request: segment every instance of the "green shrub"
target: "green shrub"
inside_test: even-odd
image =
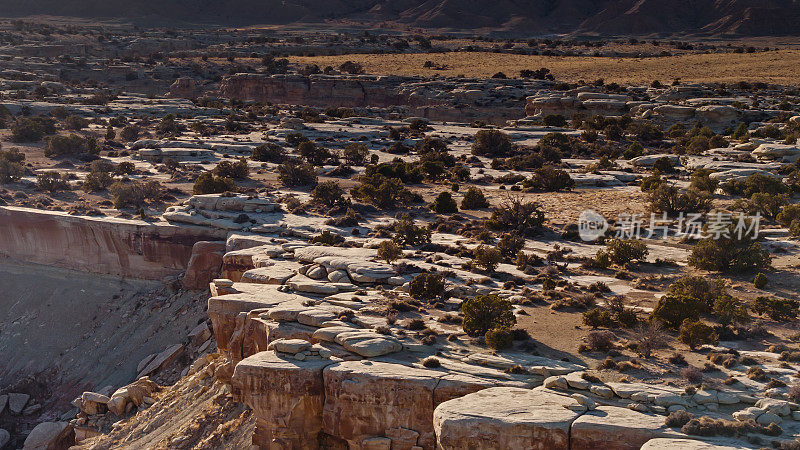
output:
[[[432,210],[438,213],[443,214],[448,214],[457,212],[458,210],[457,204],[450,193],[446,191],[439,194],[435,199],[431,206]]]
[[[306,136],[298,132],[293,133],[288,133],[285,138],[286,143],[292,147],[296,147],[303,142],[307,142],[310,140]]]
[[[650,320],[660,321],[670,328],[677,329],[685,319],[697,320],[706,309],[706,307],[702,301],[696,298],[683,295],[678,295],[666,294],[660,298],[656,306],[650,316]]]
[[[711,198],[705,193],[693,190],[681,191],[675,186],[665,183],[660,183],[652,188],[649,194],[648,198],[650,205],[650,210],[654,212],[665,213],[669,215],[675,215],[679,213],[700,213],[709,211],[712,206]]]
[[[748,235],[738,239],[734,223],[729,226],[729,237],[721,236],[715,240],[713,235],[698,242],[693,249],[688,259],[689,265],[699,269],[717,271],[728,273],[737,273],[749,270],[754,270],[768,268],[771,263],[771,258],[768,252],[763,249],[759,241],[751,239]]]
[[[741,303],[738,299],[726,294],[716,299],[713,305],[713,313],[719,322],[724,327],[728,327],[735,324],[741,324],[746,323],[749,319],[746,306]]]
[[[466,334],[472,337],[484,336],[490,330],[500,328],[512,328],[516,323],[516,318],[513,313],[513,308],[511,302],[502,298],[495,294],[489,294],[472,298],[467,300],[462,303],[462,312],[463,314],[462,327]]]
[[[628,240],[612,239],[606,242],[606,248],[598,251],[595,259],[598,263],[605,259],[615,264],[622,265],[635,260],[643,261],[649,253],[646,243],[635,240]]]
[[[318,147],[314,142],[306,141],[301,143],[297,146],[297,150],[301,157],[308,163],[314,166],[321,166],[330,161],[333,157],[332,153],[327,149],[323,147]]]
[[[409,205],[413,202],[417,201],[418,197],[405,187],[399,179],[393,178],[388,178],[378,173],[371,175],[364,175],[360,177],[360,184],[351,189],[351,195],[354,199],[371,204],[381,209],[392,209]]]
[[[352,165],[359,166],[363,165],[369,153],[368,147],[362,143],[351,143],[344,148],[342,156],[347,163]]]
[[[127,125],[121,130],[120,134],[120,138],[126,141],[134,141],[138,139],[140,131],[139,127],[135,125]]]
[[[65,128],[70,130],[77,131],[82,129],[88,127],[90,121],[77,115],[70,115],[64,120],[64,124]]]
[[[235,163],[228,161],[220,161],[213,170],[214,175],[224,178],[237,179],[246,179],[249,174],[249,170],[246,159],[243,157]]]
[[[557,114],[551,114],[543,117],[542,124],[546,126],[559,127],[565,127],[567,124],[567,122],[563,115]]]
[[[500,251],[495,248],[489,247],[485,245],[479,245],[473,252],[474,260],[473,258],[474,264],[489,272],[494,272],[497,266],[500,262],[502,258]]]
[[[755,193],[748,199],[742,199],[738,200],[733,204],[732,209],[739,210],[751,215],[759,214],[768,219],[775,219],[786,205],[789,203],[789,196],[786,194],[781,194]]]
[[[690,183],[689,190],[701,192],[706,192],[713,195],[719,184],[719,181],[710,177],[710,173],[714,173],[709,169],[697,169],[692,174],[690,178]]]
[[[759,296],[754,301],[751,306],[752,311],[760,315],[765,315],[776,321],[783,322],[789,322],[797,319],[798,311],[800,304],[797,300],[782,298]]]
[[[45,156],[50,157],[68,155],[77,155],[87,153],[95,154],[100,150],[94,138],[85,138],[77,135],[61,136],[57,135],[49,138],[47,146],[44,151]]]
[[[395,232],[393,239],[394,242],[401,246],[419,246],[430,242],[431,234],[430,228],[415,225],[409,216],[403,216],[400,220],[396,221],[393,227]]]
[[[667,182],[662,178],[660,174],[655,173],[651,175],[643,178],[640,183],[640,188],[642,192],[650,192],[654,190],[661,185]]]
[[[488,129],[486,130],[479,130],[474,137],[474,142],[472,146],[472,154],[479,156],[502,156],[510,153],[513,147],[510,137],[501,131]]]
[[[486,226],[491,229],[502,231],[515,233],[520,235],[529,236],[534,235],[541,230],[544,223],[544,214],[540,209],[539,204],[534,202],[524,202],[519,198],[511,198],[498,207],[494,208],[490,219],[486,221]]]
[[[0,183],[8,183],[18,181],[25,173],[25,169],[23,162],[25,159],[25,154],[16,149],[11,149],[9,150],[0,150]]]
[[[337,233],[334,233],[329,230],[324,230],[321,234],[314,236],[310,241],[311,244],[317,244],[330,246],[334,246],[345,242],[345,238]]]
[[[69,190],[70,186],[66,174],[61,174],[54,171],[48,171],[37,175],[36,186],[38,190],[50,192]]]
[[[731,195],[738,195],[749,199],[754,193],[764,193],[774,195],[785,194],[789,192],[789,188],[783,183],[781,179],[768,175],[757,173],[749,176],[743,180],[733,180],[722,184],[721,187],[725,192]]]
[[[300,163],[294,160],[290,160],[278,166],[278,180],[285,186],[313,186],[317,184],[318,178],[315,170],[313,166],[307,163]]]
[[[712,327],[707,325],[701,321],[697,320],[685,319],[681,324],[679,332],[679,340],[683,343],[689,346],[691,350],[695,350],[698,345],[703,345],[707,344],[714,345],[718,343],[719,337]]]
[[[413,298],[419,300],[424,300],[429,301],[439,299],[444,293],[444,282],[441,275],[433,273],[423,273],[414,277],[414,278],[409,284],[409,295]]]
[[[612,328],[616,326],[617,322],[610,311],[599,308],[594,308],[583,313],[583,323],[594,328],[601,327]]]
[[[556,288],[556,281],[549,277],[547,277],[542,280],[542,288],[545,292],[546,291],[552,290]]]
[[[53,119],[45,117],[20,117],[13,122],[11,126],[11,131],[10,140],[14,142],[32,142],[41,140],[43,136],[48,135],[55,134],[56,130]]]
[[[109,188],[115,208],[122,208],[127,206],[138,207],[144,206],[147,202],[159,200],[163,194],[163,189],[161,185],[158,181],[152,180],[144,182],[133,181],[127,184],[119,182],[112,184]]]
[[[713,307],[715,301],[719,298],[728,296],[725,288],[724,281],[720,279],[708,279],[707,277],[690,275],[681,278],[668,286],[667,291],[671,295],[686,296],[696,298],[700,300],[704,306],[703,312],[709,312]]]
[[[338,206],[345,206],[348,204],[347,200],[344,196],[344,191],[336,181],[328,181],[316,185],[312,191],[311,196],[312,202],[326,207],[331,208]]]
[[[790,232],[793,236],[797,236],[800,233],[792,232],[793,230],[800,231],[800,205],[796,204],[791,205],[787,205],[782,208],[780,213],[775,217],[782,226],[790,228]]]
[[[485,197],[482,191],[478,187],[470,186],[462,199],[461,209],[466,210],[473,210],[487,208],[491,205]]]
[[[218,193],[222,193],[228,191],[236,191],[236,183],[231,179],[217,176],[210,172],[205,172],[197,177],[193,186],[193,194],[197,195]]]
[[[523,187],[531,189],[535,191],[544,192],[552,192],[572,189],[574,182],[567,172],[563,170],[554,168],[550,166],[546,166],[534,170],[533,174],[530,178],[523,181]]]
[[[377,250],[377,256],[382,259],[388,263],[390,263],[395,260],[401,258],[403,254],[402,250],[394,241],[388,240],[380,243]]]
[[[676,171],[669,157],[663,157],[656,160],[653,165],[653,171],[656,171],[660,173],[671,173]]]
[[[286,161],[287,157],[286,153],[280,145],[270,142],[268,142],[255,148],[252,153],[251,158],[253,161],[269,162],[278,164]]]
[[[623,153],[623,157],[628,160],[644,155],[644,149],[642,145],[638,142],[633,142]]]
[[[504,233],[501,237],[497,244],[497,248],[503,257],[510,259],[518,255],[525,245],[525,239],[521,236],[508,233]]]
[[[767,284],[768,282],[768,278],[762,273],[760,273],[755,276],[753,283],[755,288],[759,289],[763,289]]]
[[[507,328],[496,328],[487,331],[485,334],[485,340],[487,345],[494,350],[499,350],[508,349],[513,347],[513,336],[511,331]]]
[[[87,192],[100,191],[104,190],[110,186],[114,181],[113,177],[108,172],[98,171],[92,171],[87,174],[82,186],[83,190]]]

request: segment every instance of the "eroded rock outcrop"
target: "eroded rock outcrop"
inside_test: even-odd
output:
[[[152,223],[134,220],[75,216],[56,211],[47,211],[15,207],[0,207],[0,255],[21,261],[54,266],[89,272],[148,279],[160,279],[169,275],[177,275],[186,268],[196,241],[224,239],[225,234],[205,227],[176,226],[165,223]]]

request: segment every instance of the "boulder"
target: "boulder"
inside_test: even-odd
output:
[[[640,450],[661,450],[665,449],[676,450],[746,450],[752,447],[740,445],[735,443],[719,443],[705,442],[698,440],[685,438],[655,438],[645,443]]]
[[[614,450],[637,450],[646,442],[653,438],[678,434],[664,426],[664,417],[658,415],[641,413],[627,408],[612,406],[599,406],[594,410],[579,417],[573,422],[571,430],[571,450],[591,450],[595,449]]]
[[[346,349],[365,357],[376,357],[403,350],[403,345],[397,339],[374,332],[370,331],[348,331],[337,334],[335,342],[341,345]]]
[[[169,347],[160,353],[138,374],[137,378],[150,375],[162,369],[180,357],[184,352],[185,348],[183,344],[176,344]]]
[[[293,359],[285,359],[269,351],[255,354],[244,359],[237,364],[231,380],[233,394],[237,400],[245,403],[252,409],[256,419],[256,428],[253,438],[253,444],[268,448],[315,449],[319,446],[317,437],[322,428],[323,400],[324,389],[323,380],[323,369],[332,363],[327,360],[314,360],[300,361]]]
[[[7,430],[3,429],[0,429],[0,449],[4,448],[8,443],[10,440],[10,434]]]
[[[68,422],[42,422],[35,427],[24,441],[23,450],[58,450],[68,448],[75,443],[74,432],[72,428]]]
[[[17,415],[21,413],[27,404],[30,397],[28,394],[20,393],[8,393],[8,409],[12,414]]]
[[[310,348],[311,347],[311,343],[305,340],[297,339],[278,339],[271,342],[268,347],[268,350],[274,350],[278,352],[289,353],[293,354],[301,352]]]
[[[575,402],[567,396],[540,389],[531,390],[509,387],[493,387],[442,403],[434,410],[434,427],[436,431],[438,448],[446,450],[455,449],[495,449],[499,448],[514,449],[560,450],[569,450],[569,430],[572,423],[580,414],[566,407]]]
[[[401,428],[419,433],[418,445],[424,448],[434,448],[434,433],[432,424],[434,403],[434,391],[443,372],[415,368],[393,363],[369,361],[350,361],[327,366],[324,371],[325,390],[323,416],[323,431],[346,440],[353,447],[358,448],[363,439],[385,435],[387,429]]]
[[[181,282],[185,289],[194,290],[202,290],[207,289],[210,282],[219,276],[225,250],[225,242],[221,241],[198,241],[193,245],[191,254],[184,277]]]

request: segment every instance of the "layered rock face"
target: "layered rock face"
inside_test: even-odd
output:
[[[160,279],[169,275],[175,275],[186,269],[194,245],[197,241],[222,239],[226,235],[214,229],[146,223],[142,221],[72,216],[65,213],[13,207],[0,207],[0,255],[25,262],[54,266],[89,272],[145,279]]]
[[[388,76],[312,75],[308,77],[293,75],[236,74],[224,78],[220,84],[219,95],[226,98],[249,102],[302,105],[322,107],[359,107],[394,108],[408,115],[423,117],[434,120],[466,122],[477,119],[503,123],[507,120],[520,118],[526,94],[540,87],[540,82],[511,80],[504,83],[496,80],[480,80],[469,83],[450,81],[431,81]],[[187,89],[185,83],[175,83],[169,95],[176,97],[197,94]]]
[[[237,74],[223,79],[220,88],[220,94],[225,97],[254,102],[286,103],[317,106],[347,107],[370,106],[390,106],[408,104],[410,99],[394,91],[400,80],[392,77],[358,77],[346,78],[342,77],[316,76],[306,77],[294,75]]]

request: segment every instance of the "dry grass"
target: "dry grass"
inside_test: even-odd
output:
[[[289,58],[292,63],[314,63],[320,66],[337,66],[349,60],[363,64],[367,73],[380,74],[432,76],[438,74],[444,76],[489,77],[500,70],[510,77],[518,75],[519,70],[549,67],[559,81],[595,80],[603,77],[606,82],[629,83],[649,83],[656,79],[667,83],[678,77],[684,82],[719,82],[756,81],[781,84],[800,84],[800,50],[781,50],[749,54],[724,53],[714,54],[693,54],[654,58],[575,57],[535,56],[479,52],[468,52],[405,54],[359,54]],[[446,70],[435,70],[423,68],[423,63],[428,60],[450,67]]]

